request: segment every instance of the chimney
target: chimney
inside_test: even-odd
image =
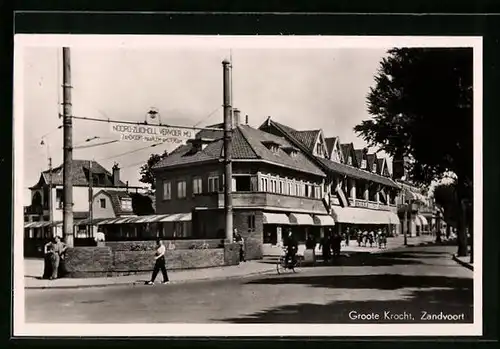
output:
[[[240,125],[240,110],[236,108],[234,108],[233,111],[233,128],[234,128]]]
[[[120,181],[120,169],[117,163],[115,163],[112,168],[113,185],[116,186],[118,186]]]
[[[245,124],[248,125],[248,118],[249,120],[248,113],[245,117]]]

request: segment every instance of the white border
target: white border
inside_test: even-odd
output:
[[[306,36],[220,36],[96,35],[52,35],[23,34],[14,36],[14,155],[14,189],[14,279],[13,336],[170,336],[174,337],[223,336],[231,337],[240,336],[393,336],[403,335],[416,336],[475,336],[482,335],[482,135],[482,37],[418,37]],[[414,47],[473,47],[474,51],[474,214],[474,324],[287,324],[119,324],[99,325],[77,324],[26,324],[24,306],[23,217],[23,139],[24,135],[23,62],[24,47],[59,47],[63,46],[97,48],[135,48],[139,49],[184,48],[202,49],[227,48],[312,49]]]

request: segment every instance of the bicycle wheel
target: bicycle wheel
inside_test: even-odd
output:
[[[299,270],[297,269],[300,269],[301,262],[301,258],[299,258],[301,257],[297,258],[296,262],[292,269],[293,273],[295,273]]]
[[[283,259],[281,258],[279,258],[277,263],[276,266],[277,271],[278,275],[281,275],[284,271]]]

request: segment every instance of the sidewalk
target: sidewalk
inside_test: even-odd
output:
[[[454,253],[452,257],[454,261],[466,268],[473,271],[474,269],[473,264],[470,263],[470,256],[460,257],[459,257],[455,254]],[[470,251],[469,252],[470,254]]]
[[[25,259],[25,289],[49,289],[82,288],[99,287],[129,285],[143,285],[145,281],[150,279],[152,273],[147,273],[123,276],[111,277],[85,278],[66,278],[54,280],[46,280],[38,278],[43,270],[43,260]],[[249,277],[249,276],[275,272],[275,264],[264,263],[259,261],[249,261],[236,266],[231,266],[208,268],[173,271],[168,271],[170,283],[175,284],[189,282],[215,280],[220,280]],[[161,282],[161,275],[159,275],[156,282]],[[38,270],[34,271],[37,264],[39,266]]]

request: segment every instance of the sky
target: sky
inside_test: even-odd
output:
[[[322,129],[326,137],[339,136],[342,143],[353,142],[356,149],[367,145],[353,132],[353,127],[370,116],[367,112],[366,99],[380,61],[386,54],[387,49],[370,48],[328,49],[303,49],[237,48],[230,51],[233,62],[233,106],[241,110],[242,122],[247,114],[251,126],[258,127],[269,115],[274,120],[300,130]],[[73,115],[86,117],[135,121],[143,121],[148,110],[153,107],[159,111],[162,123],[191,126],[198,123],[202,126],[222,122],[222,60],[230,57],[229,49],[185,48],[177,49],[77,47],[71,49],[71,74]],[[61,83],[62,49],[54,47],[25,47],[23,64],[24,74],[24,204],[28,206],[30,199],[29,188],[38,181],[41,171],[48,168],[48,157],[52,156],[53,166],[62,164],[62,129],[57,129],[63,122],[58,116],[62,99]],[[104,146],[74,150],[73,159],[94,159],[110,170],[115,161],[121,166],[121,179],[132,185],[145,185],[139,182],[139,167],[153,153],[173,150],[174,145],[164,145],[135,152],[126,156],[111,158],[115,155],[147,146],[143,143],[121,141]],[[107,123],[73,120],[74,146],[93,144],[117,138],[110,131]],[[102,138],[92,142],[84,141],[95,136]]]

